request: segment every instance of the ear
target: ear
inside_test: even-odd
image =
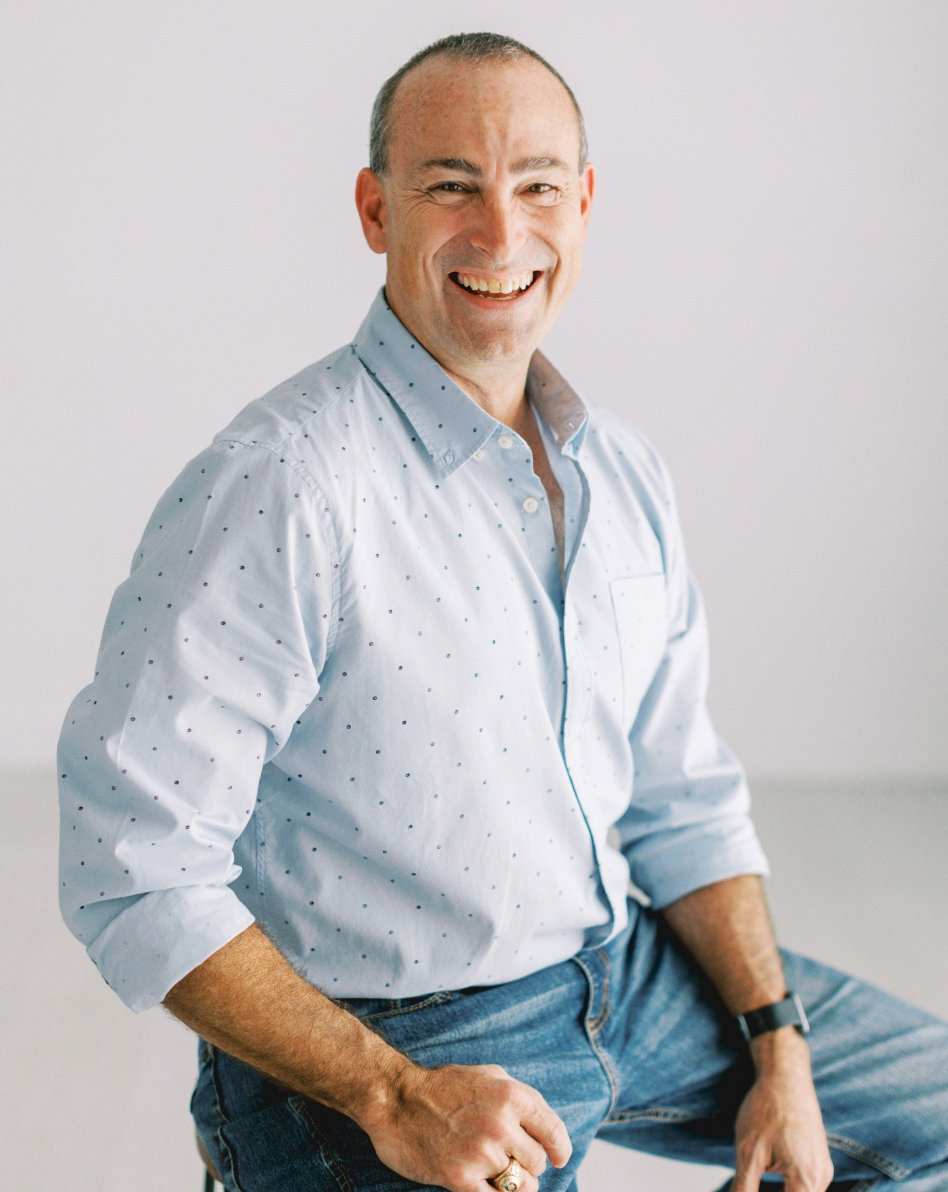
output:
[[[584,240],[588,228],[595,188],[595,169],[591,163],[587,163],[581,179],[580,200],[580,210],[583,228]]]
[[[372,251],[383,255],[387,248],[387,206],[381,181],[375,172],[367,168],[363,168],[357,177],[355,199],[365,238]]]

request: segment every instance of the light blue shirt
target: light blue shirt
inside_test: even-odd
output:
[[[136,1011],[151,1007],[189,971],[257,919],[307,979],[336,997],[399,997],[514,980],[608,939],[626,925],[629,878],[660,907],[711,881],[768,870],[748,814],[748,793],[739,764],[712,729],[706,708],[707,636],[701,600],[688,575],[669,477],[644,438],[608,412],[587,406],[538,352],[526,388],[564,495],[566,538],[564,585],[546,496],[525,440],[490,416],[459,388],[389,310],[382,292],[352,344],[298,374],[243,410],[163,495],[108,614],[94,680],[69,707],[60,744],[62,831],[60,894],[64,917],[111,987]]]

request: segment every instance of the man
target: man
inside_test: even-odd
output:
[[[96,678],[69,711],[61,748],[64,915],[112,987],[136,1011],[162,1002],[203,1038],[193,1110],[203,1140],[228,1189],[568,1189],[592,1137],[701,1162],[734,1163],[738,1192],[777,1172],[795,1192],[898,1184],[915,1192],[948,1188],[948,1029],[926,1015],[834,971],[775,949],[759,880],[765,870],[739,765],[715,735],[705,710],[706,632],[700,599],[688,576],[671,489],[661,462],[637,432],[582,402],[536,349],[575,285],[595,187],[578,106],[562,79],[532,51],[508,39],[483,33],[449,38],[419,53],[382,88],[373,116],[371,166],[358,177],[357,205],[369,247],[387,255],[387,281],[354,342],[248,406],[163,496],[108,618]],[[652,899],[650,910],[628,898],[629,876]]]

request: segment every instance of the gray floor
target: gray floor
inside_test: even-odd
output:
[[[4,964],[0,979],[0,1072],[0,1169],[3,1187],[23,1192],[199,1192],[201,1171],[193,1146],[187,1102],[194,1069],[194,1039],[159,1009],[137,1017],[122,1007],[59,920],[56,901],[53,775],[0,775],[0,809],[6,829],[0,847],[8,907],[2,925]],[[948,785],[891,782],[868,784],[755,784],[755,817],[774,869],[769,891],[782,943],[855,972],[948,1018],[948,929],[944,912],[948,888]],[[722,1181],[721,1169],[669,1163],[596,1143],[578,1181],[583,1192],[709,1192]]]

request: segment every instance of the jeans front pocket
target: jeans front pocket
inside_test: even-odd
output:
[[[615,617],[621,663],[623,695],[622,702],[623,727],[627,733],[632,727],[642,700],[655,675],[664,654],[667,637],[667,603],[665,574],[660,573],[619,578],[610,581],[610,591]]]

